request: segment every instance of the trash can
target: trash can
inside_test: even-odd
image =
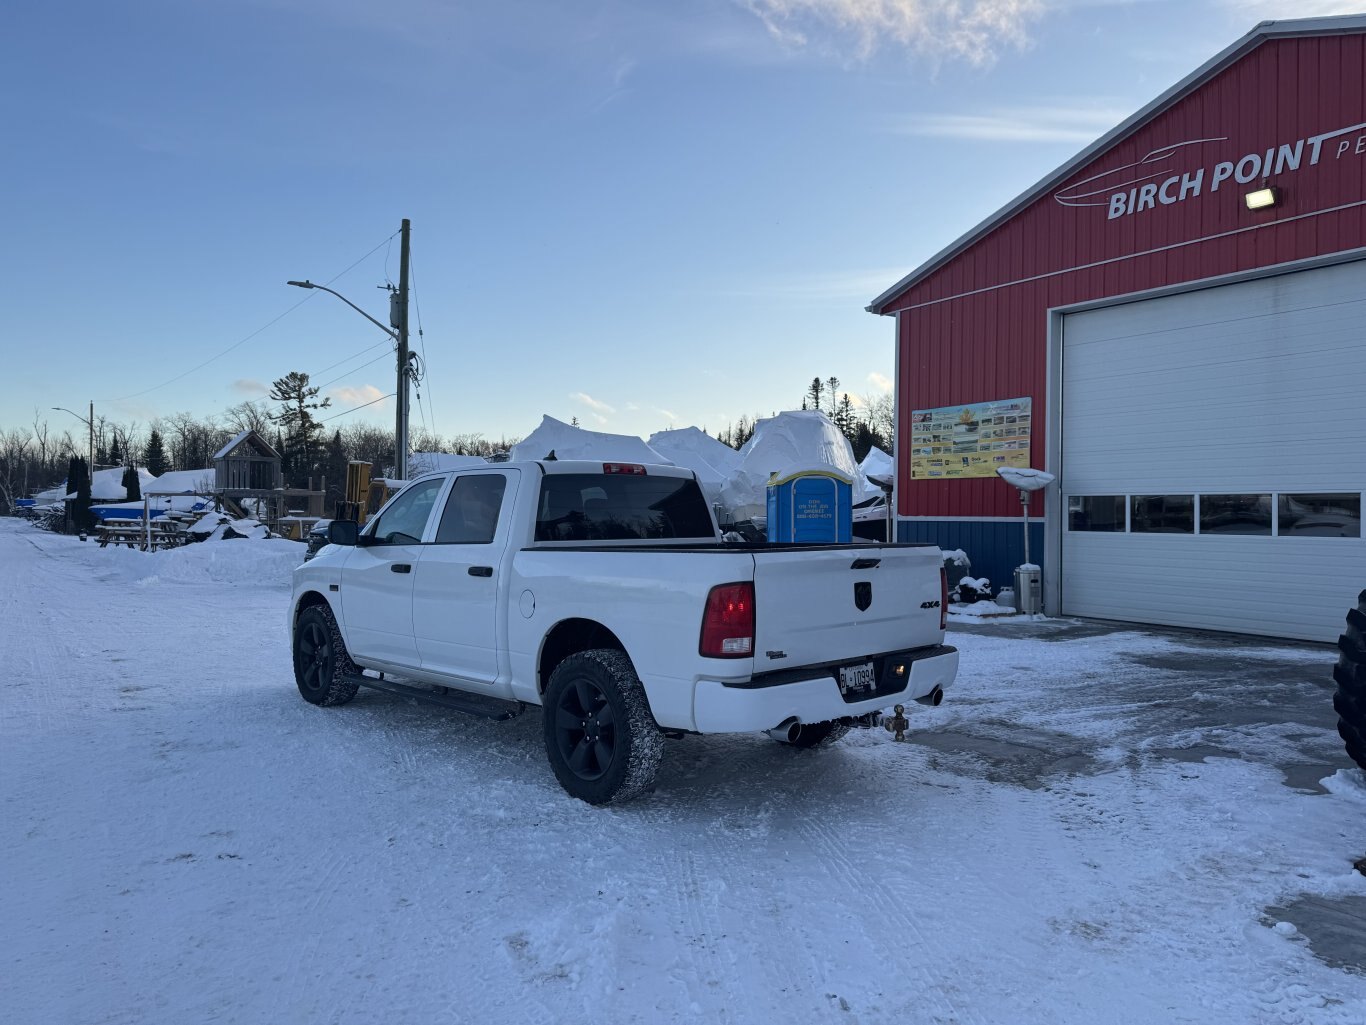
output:
[[[1014,589],[1015,593],[1014,604],[1017,611],[1022,614],[1039,614],[1041,610],[1041,569],[1036,565],[1021,565],[1014,570]]]

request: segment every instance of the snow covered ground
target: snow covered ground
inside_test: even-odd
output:
[[[596,810],[565,797],[544,762],[537,711],[499,725],[366,692],[340,710],[309,707],[295,694],[283,625],[288,574],[304,547],[285,541],[230,541],[149,554],[97,547],[5,519],[0,525],[0,866],[0,1019],[17,1023],[659,1023],[1294,1023],[1359,1025],[1366,1020],[1366,974],[1324,963],[1296,923],[1266,909],[1366,899],[1366,881],[1350,864],[1366,852],[1366,783],[1327,728],[1329,650],[1045,622],[956,627],[963,672],[941,709],[914,708],[912,743],[865,731],[826,751],[796,752],[760,736],[693,738],[669,744],[656,793],[619,809]]]

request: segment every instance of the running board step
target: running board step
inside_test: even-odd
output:
[[[352,675],[347,678],[362,686],[386,692],[428,704],[436,705],[496,721],[506,721],[519,716],[525,707],[523,703],[485,697],[444,688],[436,689],[409,685],[365,675]]]

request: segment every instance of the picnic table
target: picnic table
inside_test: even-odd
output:
[[[177,522],[157,518],[144,525],[143,521],[136,519],[108,518],[96,526],[96,534],[99,547],[126,545],[130,548],[147,549],[149,538],[152,550],[174,547],[182,543],[184,538]]]

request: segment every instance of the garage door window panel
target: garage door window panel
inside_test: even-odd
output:
[[[1324,493],[1320,494],[1280,494],[1278,504],[1279,536],[1306,536],[1352,538],[1361,538],[1361,493]]]
[[[1272,494],[1235,494],[1201,495],[1199,499],[1199,532],[1203,535],[1209,534],[1255,536],[1271,536],[1273,531],[1272,513],[1273,507]]]
[[[1193,534],[1195,530],[1194,495],[1175,495],[1135,496],[1130,498],[1130,532],[1137,533]]]
[[[1105,496],[1068,496],[1068,530],[1080,532],[1124,532],[1126,528],[1126,500],[1124,495],[1109,495]]]

